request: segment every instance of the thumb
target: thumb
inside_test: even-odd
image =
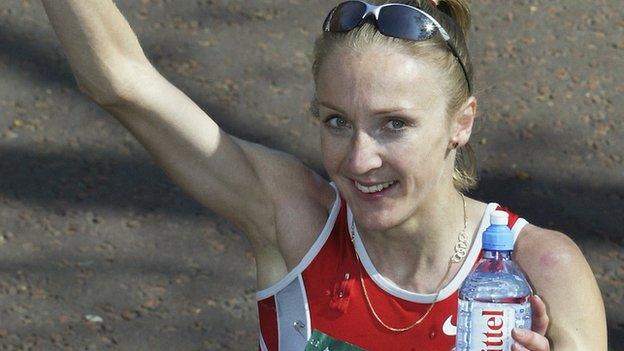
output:
[[[530,299],[531,306],[532,310],[532,325],[531,329],[535,332],[541,335],[545,335],[548,328],[549,322],[549,318],[547,314],[546,306],[542,299],[537,295],[533,295]]]

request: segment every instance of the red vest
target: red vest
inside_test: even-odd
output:
[[[260,328],[260,351],[303,351],[313,330],[318,330],[334,338],[357,346],[366,350],[451,350],[455,344],[456,323],[458,303],[458,288],[480,257],[481,251],[481,234],[489,224],[489,214],[496,209],[502,209],[510,213],[508,225],[516,236],[527,222],[523,219],[494,203],[488,205],[481,222],[477,237],[461,268],[453,280],[441,290],[437,301],[429,314],[420,324],[405,332],[394,332],[386,329],[376,320],[366,302],[360,280],[361,274],[372,305],[382,321],[392,327],[399,328],[411,325],[425,313],[436,294],[417,294],[403,289],[379,274],[372,264],[358,235],[350,232],[351,214],[344,201],[337,197],[324,229],[316,241],[298,265],[276,284],[257,293]],[[356,248],[361,262],[354,256]]]

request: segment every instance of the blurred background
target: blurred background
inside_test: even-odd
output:
[[[205,210],[174,186],[135,140],[113,118],[78,92],[67,62],[38,0],[0,0],[0,350],[252,350],[257,344],[254,261],[245,238],[229,224]],[[624,8],[620,0],[473,0],[473,27],[469,41],[475,70],[480,119],[473,140],[479,160],[481,184],[471,195],[483,201],[496,201],[513,209],[534,224],[560,230],[571,236],[584,252],[596,276],[607,308],[611,350],[622,350],[624,343],[624,98]],[[293,153],[320,172],[317,125],[308,110],[313,88],[310,70],[312,46],[327,12],[337,1],[278,0],[274,1],[212,0],[120,0],[116,2],[136,32],[148,57],[161,73],[190,96],[231,134]]]

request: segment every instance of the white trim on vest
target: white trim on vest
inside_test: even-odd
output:
[[[299,277],[298,277],[301,283],[300,288],[301,286],[301,293],[303,298],[306,317],[305,324],[306,328],[306,332],[305,336],[306,340],[309,340],[311,336],[312,331],[311,330],[311,321],[309,304],[306,291],[305,284],[303,277],[302,277],[300,273]]]
[[[268,349],[265,342],[263,337],[261,333],[260,332],[259,339],[260,351],[268,351]]]
[[[409,291],[400,287],[391,280],[383,276],[377,271],[369,257],[358,233],[356,224],[354,225],[355,233],[350,233],[354,238],[354,243],[359,256],[366,271],[376,284],[386,292],[396,297],[409,301],[419,303],[431,303],[434,301],[436,294],[422,294]],[[473,244],[460,269],[454,278],[440,292],[437,301],[441,301],[452,295],[459,287],[471,270],[482,248],[482,233],[490,224],[490,214],[498,207],[498,203],[489,203],[481,220],[477,234]],[[349,207],[347,207],[348,210],[347,215],[349,232],[352,229],[353,215]]]
[[[303,280],[299,274],[295,279],[282,290],[275,295],[278,331],[278,350],[301,350],[305,349],[308,338],[304,333],[309,326],[310,317],[308,305],[303,288]]]
[[[523,218],[518,218],[511,229],[511,230],[514,234],[514,243],[515,243],[521,231],[528,222]]]
[[[333,183],[330,183],[336,193],[336,197],[330,213],[323,229],[314,243],[299,263],[279,281],[269,287],[256,292],[256,297],[257,301],[263,300],[276,294],[287,286],[303,272],[316,256],[327,240],[333,229],[337,217],[340,210],[341,201],[338,190]]]

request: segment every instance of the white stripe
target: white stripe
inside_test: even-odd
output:
[[[314,243],[303,258],[295,267],[276,283],[269,287],[256,292],[256,299],[259,301],[267,298],[276,294],[290,284],[294,279],[303,272],[316,256],[323,246],[332,231],[338,214],[340,209],[341,201],[338,191],[333,183],[329,183],[334,189],[336,196],[333,206],[323,229]]]
[[[514,243],[515,243],[521,231],[528,222],[523,218],[518,218],[511,229],[511,230],[514,234]]]
[[[306,316],[306,339],[309,340],[311,336],[311,321],[309,305],[307,297],[307,294],[304,281],[301,275],[299,275],[299,279],[301,283],[300,285],[301,287],[301,291],[303,299],[305,312]]]
[[[349,232],[353,226],[355,233],[353,233],[355,246],[359,256],[365,269],[369,275],[378,286],[390,294],[408,301],[420,303],[430,303],[434,301],[436,294],[423,294],[411,292],[400,287],[389,279],[382,276],[373,265],[359,236],[356,225],[352,226],[353,216],[349,207],[347,216]],[[490,224],[490,215],[499,205],[495,203],[490,203],[487,206],[479,226],[476,237],[473,244],[460,269],[451,282],[440,291],[437,301],[443,300],[453,294],[459,287],[471,270],[482,248],[482,233]]]
[[[280,307],[278,303],[277,302],[277,296],[275,299],[275,310],[277,323],[277,329],[278,347],[278,351],[280,350],[284,350],[281,347],[280,343],[281,331],[281,324],[279,323],[280,311]]]
[[[275,295],[277,311],[277,321],[279,333],[278,350],[303,350],[305,349],[308,338],[305,334],[308,326],[308,316],[304,299],[302,295],[302,283],[298,275],[288,286]],[[296,325],[305,324],[299,328]]]
[[[259,340],[260,350],[263,351],[268,351],[268,349],[266,345],[262,335],[260,333]]]

